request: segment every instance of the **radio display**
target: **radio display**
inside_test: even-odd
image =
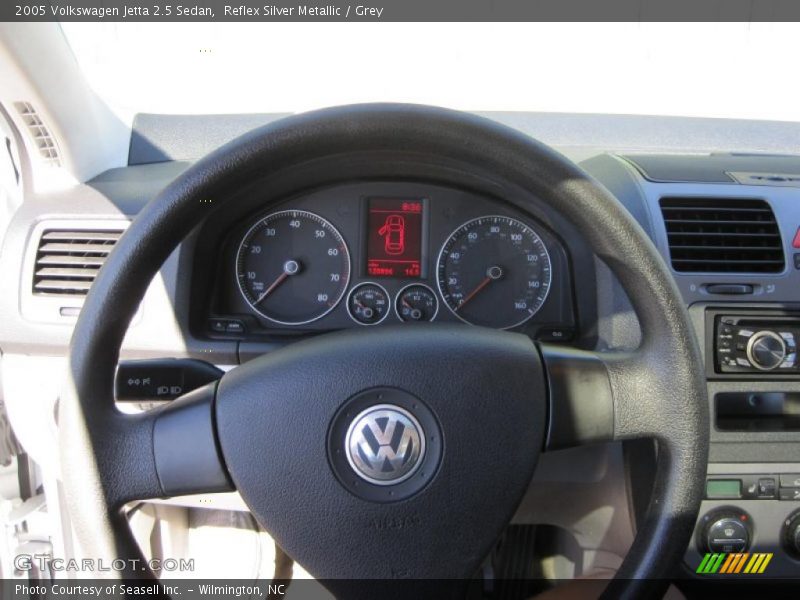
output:
[[[422,277],[423,218],[425,202],[421,199],[403,199],[369,198],[367,202],[368,206],[367,230],[367,275],[374,277],[417,278]]]

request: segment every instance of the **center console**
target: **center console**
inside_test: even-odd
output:
[[[683,576],[700,580],[711,578],[800,578],[800,359],[800,185],[782,185],[778,172],[800,176],[800,157],[714,153],[702,155],[670,155],[648,154],[617,156],[617,162],[595,160],[589,166],[639,220],[670,267],[689,312],[703,356],[711,422],[709,461],[703,500],[692,540],[684,555]]]
[[[800,307],[792,304],[772,305],[700,304],[689,308],[701,339],[705,340],[704,351],[710,403],[712,448],[703,501],[693,540],[685,555],[685,565],[692,574],[705,577],[753,576],[774,578],[797,577],[800,572],[800,453],[800,364],[797,359],[797,345],[800,340]],[[711,560],[708,555],[746,554],[747,558],[723,568],[726,558],[718,565],[702,564]]]

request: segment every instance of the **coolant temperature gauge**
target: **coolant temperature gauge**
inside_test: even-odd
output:
[[[388,294],[382,286],[374,283],[364,283],[357,286],[352,289],[348,298],[348,311],[352,319],[358,323],[364,325],[373,325],[379,323],[388,315],[390,308],[390,302]]]
[[[400,291],[397,297],[395,306],[398,317],[405,322],[414,322],[431,321],[435,318],[438,311],[438,301],[436,296],[430,288],[421,284],[412,284]]]

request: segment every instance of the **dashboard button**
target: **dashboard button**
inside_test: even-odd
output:
[[[208,322],[209,329],[214,332],[223,333],[226,331],[226,319],[211,318]]]
[[[800,501],[800,488],[781,488],[779,492],[779,499],[782,501]]]
[[[780,474],[780,488],[800,488],[800,474]]]
[[[738,479],[708,479],[706,485],[706,497],[710,499],[732,499],[742,497],[742,481]]]
[[[226,333],[238,334],[242,334],[245,330],[244,325],[241,321],[235,320],[231,320],[226,323],[226,330],[225,328]]]
[[[776,493],[776,482],[774,478],[763,478],[758,480],[758,498],[774,498]]]

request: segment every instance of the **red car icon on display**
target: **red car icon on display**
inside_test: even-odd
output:
[[[389,255],[398,255],[403,254],[405,247],[405,221],[403,217],[399,215],[389,215],[383,226],[379,229],[378,233],[385,238],[385,252]]]

